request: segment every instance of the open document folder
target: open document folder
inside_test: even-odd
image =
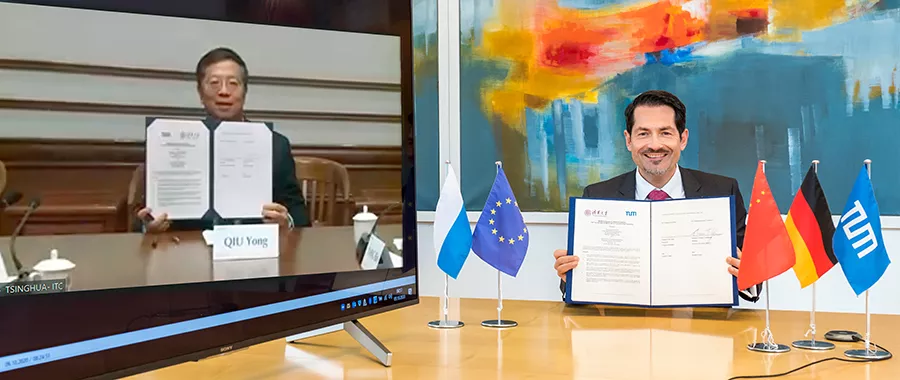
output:
[[[566,302],[662,307],[695,306],[734,306],[738,304],[736,279],[727,271],[726,257],[736,256],[734,197],[711,197],[707,198],[654,201],[619,200],[572,198],[570,202],[569,239],[568,254],[579,256],[579,265],[567,274]]]
[[[171,220],[190,219],[200,219],[209,213],[215,213],[220,219],[259,218],[263,204],[272,202],[272,127],[264,123],[252,122],[221,122],[215,125],[208,125],[201,120],[149,119],[146,131],[146,204],[156,214],[166,213]]]

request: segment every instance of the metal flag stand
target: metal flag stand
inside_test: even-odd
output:
[[[869,295],[870,291],[866,289],[865,296],[866,331],[865,340],[865,349],[853,349],[845,351],[845,356],[858,359],[877,360],[889,359],[892,355],[886,351],[878,349],[874,350],[871,349],[870,334],[871,333],[870,326]],[[866,166],[868,175],[871,182],[871,160],[867,158],[864,162]]]
[[[440,329],[453,329],[463,327],[465,324],[461,321],[448,319],[449,301],[449,275],[445,273],[444,280],[444,292],[442,300],[442,319],[430,321],[427,325],[430,327]],[[450,164],[450,160],[444,162],[449,166]],[[439,255],[439,252],[435,253]]]
[[[765,341],[760,343],[749,344],[747,348],[752,351],[768,353],[782,353],[790,351],[790,346],[775,343],[770,327],[770,313],[769,280],[766,280],[764,285],[765,289],[764,290],[766,298],[766,326],[762,333],[762,336]],[[765,173],[765,166],[766,162],[765,160],[761,160],[763,173]]]
[[[515,327],[519,324],[515,321],[511,320],[505,320],[501,318],[502,304],[502,272],[499,270],[497,271],[498,275],[498,293],[497,320],[486,320],[482,321],[481,325],[485,327],[496,328],[506,328]],[[502,162],[498,161],[496,163],[499,173],[499,168],[502,167]]]
[[[498,270],[498,295],[497,320],[486,320],[482,321],[481,325],[485,327],[498,328],[506,328],[515,327],[519,324],[515,321],[511,320],[505,320],[501,318],[502,304],[502,272]]]
[[[824,341],[817,341],[816,338],[815,311],[816,313],[816,281],[811,284],[812,288],[812,306],[810,316],[810,327],[804,336],[809,336],[811,333],[811,339],[807,340],[799,340],[792,342],[792,346],[796,348],[809,350],[824,351],[834,349],[835,345],[832,343]],[[813,160],[812,162],[815,174],[817,173],[819,160]]]
[[[464,323],[461,321],[448,319],[449,299],[449,275],[445,274],[444,283],[444,293],[442,301],[443,302],[442,313],[442,319],[428,322],[429,327],[440,329],[453,329],[463,327]]]

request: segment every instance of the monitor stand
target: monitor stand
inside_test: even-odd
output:
[[[286,340],[290,343],[297,343],[301,340],[315,336],[322,335],[343,330],[345,331],[374,356],[385,366],[390,367],[392,363],[392,353],[357,320],[352,320],[342,324],[338,324],[287,337]]]

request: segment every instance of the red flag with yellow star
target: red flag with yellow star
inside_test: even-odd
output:
[[[740,289],[747,289],[774,277],[786,271],[794,266],[796,259],[791,241],[777,205],[771,193],[763,168],[763,161],[759,161],[754,181],[748,214],[745,236],[737,282]]]

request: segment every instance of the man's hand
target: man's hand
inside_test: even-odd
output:
[[[579,256],[573,256],[567,255],[567,250],[557,250],[554,252],[555,262],[554,267],[557,272],[558,276],[564,281],[566,280],[566,276],[567,272],[571,270],[577,266],[579,260]]]
[[[730,257],[726,257],[726,261],[730,266],[728,269],[729,273],[736,277],[738,276],[741,260],[740,260],[742,253],[740,249],[741,248],[737,248],[737,254],[738,258]]]
[[[283,205],[276,203],[268,203],[263,206],[262,212],[262,216],[265,223],[275,223],[282,227],[288,227],[289,223],[288,211]]]
[[[159,233],[164,232],[169,229],[171,222],[167,217],[166,212],[154,218],[152,215],[152,210],[146,207],[138,211],[137,216],[140,219],[145,223],[147,233]]]

